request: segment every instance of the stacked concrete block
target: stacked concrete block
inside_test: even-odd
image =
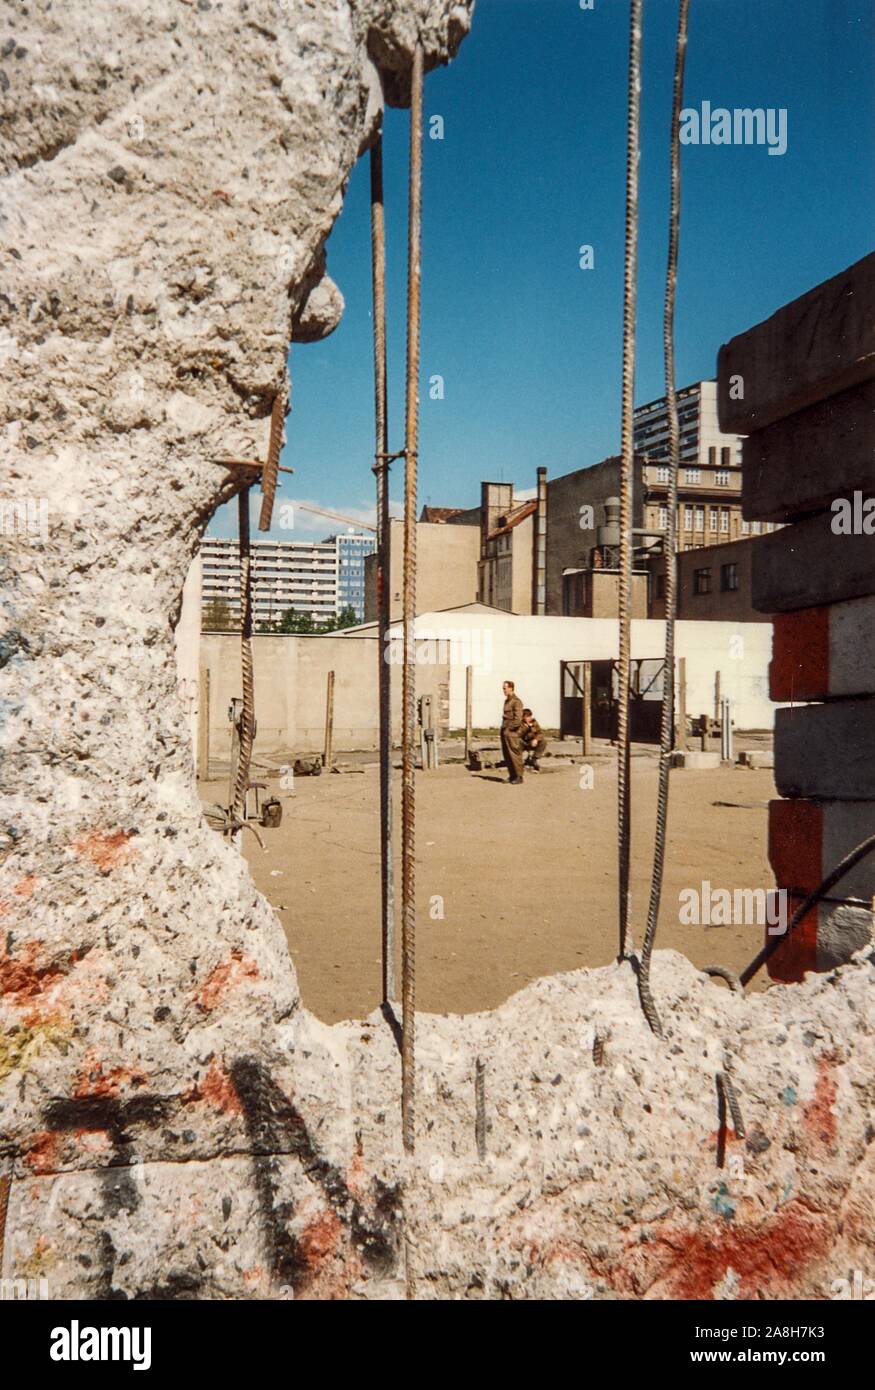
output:
[[[807,293],[720,349],[718,368],[720,429],[744,434],[742,503],[747,520],[785,523],[780,530],[753,540],[753,603],[758,610],[775,614],[769,695],[778,703],[775,733],[775,780],[781,799],[770,803],[769,856],[778,886],[788,891],[788,916],[854,846],[875,830],[875,393],[875,253]],[[875,853],[857,865],[803,921],[769,961],[772,978],[797,982],[807,971],[832,969],[872,939]]]

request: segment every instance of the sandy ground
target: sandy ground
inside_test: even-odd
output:
[[[611,961],[617,943],[616,769],[610,752],[593,757],[594,786],[580,788],[580,766],[549,759],[519,787],[507,786],[503,768],[472,774],[459,764],[416,775],[417,1007],[437,1013],[490,1010],[537,976]],[[368,1015],[380,1002],[379,781],[376,765],[358,771],[295,779],[294,791],[281,791],[277,776],[269,779],[270,790],[284,802],[281,828],[261,831],[265,852],[246,834],[243,846],[257,886],[275,906],[285,929],[305,1004],[326,1022]],[[714,888],[766,888],[774,883],[766,856],[767,800],[776,794],[770,772],[720,768],[712,772],[672,772],[668,854],[657,945],[681,950],[695,963],[742,967],[762,945],[762,928],[681,925],[678,892],[708,880]],[[632,930],[640,943],[648,901],[656,795],[656,761],[651,751],[633,755]],[[396,851],[400,851],[400,773],[394,773]],[[226,782],[210,782],[201,789],[205,800],[220,800]],[[396,894],[400,903],[400,864],[396,857]]]

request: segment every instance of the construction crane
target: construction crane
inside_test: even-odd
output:
[[[332,511],[311,505],[298,502],[291,504],[297,508],[342,522],[354,527],[376,533],[376,526],[365,523]]]

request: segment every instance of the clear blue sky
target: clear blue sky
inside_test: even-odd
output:
[[[629,10],[626,0],[595,0],[594,11],[581,11],[577,0],[477,0],[472,30],[452,65],[427,75],[425,95],[422,381],[419,504],[474,506],[484,477],[532,487],[538,464],[557,476],[617,452],[619,442],[626,78]],[[871,0],[692,0],[685,105],[787,108],[788,151],[771,157],[765,147],[685,146],[677,336],[679,385],[715,374],[718,345],[871,250],[875,223],[875,106],[872,78],[875,14]],[[344,208],[328,243],[328,270],[345,294],[346,312],[338,330],[322,343],[295,347],[290,359],[293,399],[283,459],[297,474],[282,477],[279,501],[306,500],[362,518],[373,516],[373,425],[368,157],[353,170]],[[661,327],[666,238],[668,133],[677,0],[645,0],[642,118],[637,404],[663,394]],[[385,129],[390,355],[390,448],[403,444],[403,402],[408,112],[387,111]],[[332,528],[299,512],[297,527],[273,535],[315,538]],[[215,534],[235,534],[235,517],[226,507],[209,528]],[[445,399],[430,400],[427,381],[435,373],[445,377]],[[428,116],[444,117],[444,140],[428,139]],[[578,247],[594,246],[595,269],[579,269]],[[401,462],[393,467],[392,500],[404,495]]]

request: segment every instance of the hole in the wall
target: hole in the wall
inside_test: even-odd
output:
[[[610,963],[616,956],[616,750],[604,742],[584,764],[568,742],[518,789],[508,787],[494,728],[477,739],[492,766],[472,775],[457,761],[417,777],[418,1004],[424,1011],[465,1013],[491,1009],[540,976]],[[343,641],[374,647],[375,638],[284,637],[259,633],[256,621],[256,738],[252,776],[284,803],[281,827],[264,831],[265,853],[247,836],[241,845],[254,879],[282,921],[305,1004],[326,1021],[369,1015],[380,1001],[379,780],[374,751],[359,748],[354,735],[335,737],[335,758],[348,765],[338,774],[283,779],[283,770],[320,758],[328,645]],[[298,496],[330,507],[339,473],[330,449],[332,422],[355,412],[359,431],[355,451],[362,499],[370,507],[373,444],[367,157],[353,171],[341,220],[329,244],[329,268],[347,298],[346,313],[334,335],[316,345],[294,348],[290,363],[293,399],[283,460],[298,471],[292,483],[281,482],[274,517]],[[762,945],[764,926],[683,921],[679,908],[684,891],[741,890],[774,882],[767,858],[767,802],[775,793],[770,772],[698,773],[673,781],[668,854],[657,945],[681,951],[699,967],[716,962],[738,971]],[[397,168],[387,168],[389,244],[392,440],[400,442],[403,362],[404,190],[403,138],[399,136]],[[649,890],[656,798],[656,750],[637,745],[633,755],[632,924],[641,936]],[[226,800],[230,731],[225,715],[239,663],[239,643],[233,631],[204,638],[218,665],[211,691],[212,778],[200,788],[206,800]],[[295,720],[295,737],[284,739],[270,707],[301,700],[306,685],[309,714]],[[394,773],[396,897],[400,899],[400,783]],[[494,671],[496,725],[500,719],[502,679],[517,672]],[[260,492],[252,490],[252,538],[256,543]],[[387,112],[387,132],[404,126],[406,114]],[[344,693],[344,670],[338,654],[338,701]],[[392,489],[397,499],[402,485],[398,463]],[[225,534],[237,534],[232,506]],[[354,228],[355,248],[340,235]],[[322,453],[311,446],[322,429]],[[376,672],[376,649],[367,664]],[[366,698],[376,701],[375,680]]]

